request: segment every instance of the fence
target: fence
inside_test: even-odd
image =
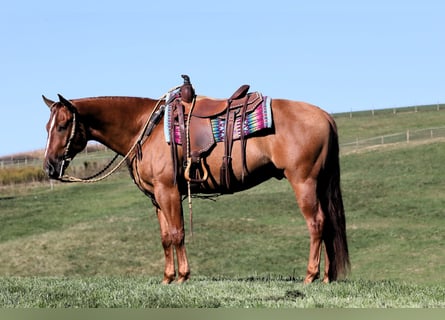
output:
[[[0,169],[11,168],[17,168],[33,166],[43,166],[43,152],[40,154],[35,155],[33,154],[26,154],[18,155],[7,157],[0,158]],[[96,143],[92,143],[82,152],[78,154],[76,158],[76,162],[85,160],[90,161],[103,161],[113,158],[114,152],[102,145]]]
[[[13,157],[9,157],[0,159],[0,186],[10,185],[24,183],[28,183],[48,181],[49,180],[43,169],[43,152],[41,155],[35,154],[24,154]],[[115,153],[108,149],[100,148],[95,148],[93,153],[90,149],[79,154],[70,165],[67,170],[67,174],[82,177],[86,177],[95,174],[105,168],[112,158],[114,157]]]
[[[356,118],[372,116],[379,116],[394,115],[402,113],[420,112],[441,111],[445,110],[445,104],[437,103],[438,104],[424,105],[417,105],[405,107],[396,107],[392,108],[376,109],[361,111],[352,111],[348,112],[336,113],[334,115],[335,118]]]
[[[349,152],[357,150],[376,146],[381,145],[399,143],[407,143],[415,141],[422,141],[434,139],[439,138],[445,138],[445,127],[437,127],[433,128],[413,130],[405,130],[407,131],[388,135],[384,135],[366,139],[359,140],[357,139],[354,141],[340,144],[340,146],[342,153]]]

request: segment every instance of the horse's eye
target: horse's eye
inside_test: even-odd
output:
[[[67,129],[68,125],[67,122],[66,124],[62,124],[57,126],[57,131],[60,132],[64,131]]]

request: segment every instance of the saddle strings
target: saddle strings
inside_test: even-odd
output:
[[[191,164],[190,138],[190,123],[192,115],[193,110],[195,106],[196,99],[196,95],[194,95],[193,98],[191,106],[187,120],[186,131],[186,137],[187,163],[188,161],[187,167]],[[193,215],[192,206],[191,185],[191,180],[189,179],[185,179],[187,180],[188,202],[189,212],[190,234],[191,238],[193,238]]]

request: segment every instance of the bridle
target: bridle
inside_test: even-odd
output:
[[[73,141],[76,135],[77,131],[77,113],[75,110],[71,110],[67,108],[72,115],[72,125],[70,133],[70,136],[68,137],[61,163],[59,173],[59,177],[57,177],[61,180],[63,178],[64,168],[69,165],[70,162],[72,161],[73,157],[69,156],[70,152],[70,148]],[[53,109],[58,102],[54,102],[50,107],[51,111]]]
[[[77,118],[76,116],[77,112],[75,111],[70,110],[70,113],[71,111],[73,117],[72,121],[72,125],[70,135],[68,139],[62,159],[59,175],[59,179],[62,179],[64,173],[65,163],[67,167],[71,161],[72,161],[73,157],[69,156],[71,144],[74,139],[76,135],[77,123]]]

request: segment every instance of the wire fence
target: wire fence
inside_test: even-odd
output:
[[[87,161],[91,163],[98,162],[102,162],[111,159],[115,153],[111,150],[104,146],[95,143],[88,145],[86,149],[77,155],[75,159],[76,163],[81,163]],[[4,157],[0,159],[0,169],[2,169],[14,167],[18,168],[22,167],[37,166],[43,166],[43,153],[40,155],[25,154],[23,155],[16,155],[8,157]]]
[[[338,113],[335,113],[335,118],[356,118],[374,116],[387,116],[405,113],[429,112],[434,111],[441,111],[445,110],[445,104],[441,103],[425,105],[416,105],[404,107],[399,107],[378,109],[374,109],[362,111],[354,111]]]
[[[0,159],[0,187],[24,183],[37,183],[50,181],[49,179],[43,169],[43,152],[28,155],[24,154]],[[91,148],[90,145],[86,151],[80,152],[71,163],[67,170],[67,174],[80,177],[88,177],[104,169],[114,157],[115,153],[103,146]],[[54,183],[50,180],[52,189]]]
[[[404,143],[408,143],[416,141],[425,141],[434,139],[445,138],[445,126],[443,127],[439,127],[423,129],[411,130],[406,130],[406,131],[393,134],[385,135],[378,136],[366,139],[362,139],[340,144],[341,151],[345,153],[358,150],[387,144]]]

